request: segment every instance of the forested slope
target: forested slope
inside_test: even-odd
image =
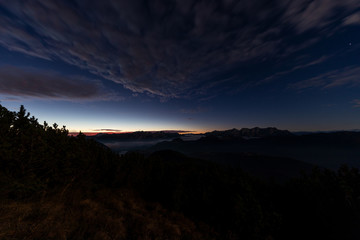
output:
[[[251,176],[237,167],[219,165],[213,162],[191,158],[173,151],[159,151],[147,157],[138,153],[129,153],[120,157],[103,145],[87,138],[81,134],[76,137],[69,136],[65,127],[59,129],[57,125],[41,124],[22,107],[19,112],[12,112],[0,107],[0,239],[200,239],[358,239],[360,222],[360,175],[357,169],[351,169],[344,166],[336,172],[315,168],[311,173],[283,182],[259,179]]]

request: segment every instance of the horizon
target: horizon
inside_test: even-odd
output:
[[[143,130],[138,131],[120,132],[122,131],[113,132],[109,131],[95,132],[84,132],[80,131],[78,132],[69,132],[70,137],[71,136],[77,136],[80,132],[85,135],[88,136],[95,136],[99,134],[110,134],[108,135],[117,134],[125,134],[141,132],[147,132],[154,133],[158,132],[173,133],[177,133],[181,135],[192,135],[190,134],[198,135],[202,135],[209,132],[217,131],[221,131],[234,130],[232,129],[240,130],[244,128],[236,129],[238,128],[232,128],[230,129],[226,129],[220,130],[216,129],[209,131],[204,132],[188,131],[178,130],[180,131],[173,130],[169,130],[149,131],[141,131]],[[360,130],[360,129],[353,129],[343,130],[345,129],[337,130],[317,131],[292,131],[285,129],[280,129],[276,128],[276,129],[281,130],[286,130],[293,134],[302,133],[306,133],[310,134],[315,133],[323,133],[344,132],[359,132]],[[248,129],[253,129],[251,128],[245,128]],[[253,127],[256,128],[258,127]],[[263,129],[265,128],[260,128]]]
[[[293,132],[348,131],[360,128],[360,66],[357,59],[360,54],[360,2],[352,0],[336,1],[330,4],[326,1],[312,2],[302,0],[269,2],[264,0],[247,1],[215,0],[210,2],[200,1],[121,1],[105,0],[101,2],[43,1],[38,0],[28,1],[15,0],[10,2],[0,1],[0,103],[12,111],[18,111],[20,104],[40,120],[67,126],[70,132],[81,132],[91,134],[106,132],[160,131],[164,129],[171,131],[190,131],[199,133],[236,128],[273,127]]]

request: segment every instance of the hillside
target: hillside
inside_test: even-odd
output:
[[[336,170],[343,164],[358,168],[360,167],[360,132],[347,132],[347,131],[327,133],[316,133],[298,136],[286,131],[271,128],[265,129],[254,128],[250,130],[251,134],[243,135],[243,129],[239,130],[216,131],[208,133],[203,137],[198,140],[192,141],[183,141],[179,139],[161,142],[149,148],[149,152],[167,149],[178,151],[191,156],[201,156],[205,159],[212,159],[211,154],[219,155],[220,154],[248,154],[280,158],[286,158],[295,160]],[[229,159],[224,159],[223,163],[227,163]]]
[[[208,234],[208,228],[200,229],[193,222],[182,215],[165,209],[159,204],[143,201],[133,189],[127,187],[126,183],[115,184],[121,159],[107,147],[92,140],[88,140],[81,134],[76,137],[70,137],[65,127],[59,129],[56,124],[49,126],[46,122],[42,125],[22,107],[19,112],[11,112],[1,106],[0,111],[0,210],[0,239],[140,239],[181,239],[190,237],[196,239],[213,239]]]
[[[225,165],[184,155],[178,152],[169,150],[158,151],[146,156],[132,151],[122,156],[114,153],[108,148],[82,135],[70,137],[65,127],[59,129],[56,124],[49,126],[46,122],[42,125],[22,107],[19,112],[11,112],[0,106],[0,213],[0,239],[219,239],[359,239],[358,227],[360,223],[360,175],[358,169],[343,166],[336,171],[315,168],[308,173],[287,179],[281,182],[257,178],[246,172],[239,165]],[[261,160],[262,156],[258,156],[260,165],[263,160],[268,164],[286,159],[269,158]],[[214,155],[225,160],[229,155]],[[264,169],[270,165],[263,165]]]

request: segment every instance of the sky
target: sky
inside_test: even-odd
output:
[[[360,128],[360,0],[202,0],[104,0],[100,1],[82,0],[65,1],[49,0],[0,0],[0,104],[15,112],[22,105],[41,122],[56,123],[74,132],[113,132],[175,130],[200,132],[247,127],[274,127],[296,131],[348,130]]]

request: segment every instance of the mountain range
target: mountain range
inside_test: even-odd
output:
[[[189,156],[211,159],[211,155],[226,154],[231,154],[222,162],[233,162],[236,154],[246,154],[286,158],[335,169],[344,164],[354,167],[360,167],[360,132],[356,131],[343,131],[333,132],[309,133],[300,135],[292,133],[287,130],[280,130],[273,127],[264,128],[254,127],[256,128],[228,129],[230,130],[206,132],[200,135],[192,134],[182,135],[175,132],[141,132],[113,134],[101,134],[89,137],[108,146],[115,151],[120,152],[125,152],[131,150],[141,150],[150,153],[161,150],[172,150],[180,152]],[[194,139],[190,137],[198,137]]]
[[[205,133],[205,136],[210,137],[217,137],[224,140],[228,139],[245,138],[260,138],[274,136],[291,136],[293,135],[290,131],[286,130],[280,130],[276,128],[272,127],[264,128],[254,127],[256,128],[243,128],[239,130],[235,128],[229,130],[221,131],[214,131]]]
[[[353,167],[360,167],[360,132],[350,132],[346,131],[326,133],[317,133],[302,135],[296,135],[284,130],[278,130],[275,128],[254,128],[252,129],[244,129],[238,130],[234,129],[225,131],[216,131],[204,134],[205,136],[195,141],[184,141],[179,138],[172,141],[167,141],[161,142],[148,149],[148,151],[154,151],[168,149],[181,152],[191,156],[205,156],[208,160],[212,155],[222,153],[241,154],[246,153],[274,157],[289,158],[337,170],[343,163]],[[231,161],[227,157],[225,161]]]

